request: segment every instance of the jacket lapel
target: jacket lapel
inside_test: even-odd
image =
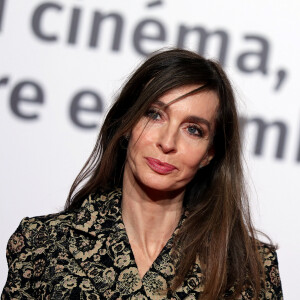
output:
[[[139,276],[138,271],[125,229],[122,219],[121,206],[121,201],[122,195],[120,189],[105,195],[91,195],[84,201],[80,209],[73,213],[73,219],[71,223],[69,232],[70,236],[67,240],[65,245],[98,291],[99,295],[105,298],[115,299],[122,296],[139,292],[150,297],[153,289],[153,282],[156,282],[159,274],[164,276],[167,282],[171,282],[174,275],[174,261],[171,261],[169,256],[173,243],[173,239],[186,217],[187,211],[183,216],[178,226],[173,235],[149,270],[142,279]],[[203,282],[204,278],[201,269],[199,261],[196,261],[193,269],[184,282],[177,290],[174,294],[187,296],[195,293],[195,295],[203,290]]]
[[[98,196],[96,195],[90,195],[83,203],[80,209],[74,215],[73,221],[70,229],[69,250],[74,257],[76,261],[82,268],[88,277],[93,283],[100,294],[108,290],[121,291],[125,288],[119,284],[117,279],[125,268],[132,266],[131,270],[136,282],[136,288],[141,287],[142,285],[130,246],[123,222],[122,223],[121,206],[120,200],[122,196],[120,189],[105,195]],[[114,268],[111,266],[120,266]]]

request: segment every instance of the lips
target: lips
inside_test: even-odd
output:
[[[168,174],[175,170],[176,168],[176,167],[170,164],[163,162],[160,161],[160,160],[149,157],[147,157],[146,160],[149,167],[154,171],[158,173],[163,175]]]

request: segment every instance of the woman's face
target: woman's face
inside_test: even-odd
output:
[[[206,166],[213,157],[214,152],[212,147],[210,147],[214,132],[215,118],[219,100],[215,92],[211,91],[203,91],[171,103],[170,102],[179,97],[199,87],[199,85],[189,85],[174,89],[168,92],[154,103],[147,112],[134,127],[130,136],[127,153],[127,158],[124,171],[124,180],[123,184],[130,183],[131,185],[136,183],[142,186],[158,191],[173,191],[184,188],[192,179],[200,166]]]

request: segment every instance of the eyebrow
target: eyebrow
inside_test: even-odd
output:
[[[189,116],[185,119],[189,122],[194,123],[200,123],[205,124],[208,128],[209,131],[211,131],[211,125],[209,121],[203,118],[195,116]]]
[[[152,104],[154,104],[160,107],[160,108],[164,108],[168,106],[168,104],[166,104],[163,102],[159,100],[157,100]]]
[[[192,116],[188,116],[186,119],[187,122],[195,123],[199,123],[203,124],[207,126],[209,131],[211,131],[211,123],[207,120],[203,118],[196,116],[190,115]],[[167,103],[167,104],[159,100],[157,100],[152,104],[154,104],[163,109],[167,108],[169,105],[169,103]]]

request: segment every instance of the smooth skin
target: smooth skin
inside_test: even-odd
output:
[[[175,99],[199,87],[198,85],[189,85],[171,90],[155,102],[147,112],[134,127],[130,135],[124,172],[123,183],[122,215],[126,230],[139,272],[140,278],[144,276],[171,236],[177,226],[183,211],[183,200],[186,185],[191,181],[199,168],[208,164],[213,157],[214,150],[211,144],[214,133],[215,119],[219,101],[215,91],[202,91],[196,94],[185,97],[175,102]]]

